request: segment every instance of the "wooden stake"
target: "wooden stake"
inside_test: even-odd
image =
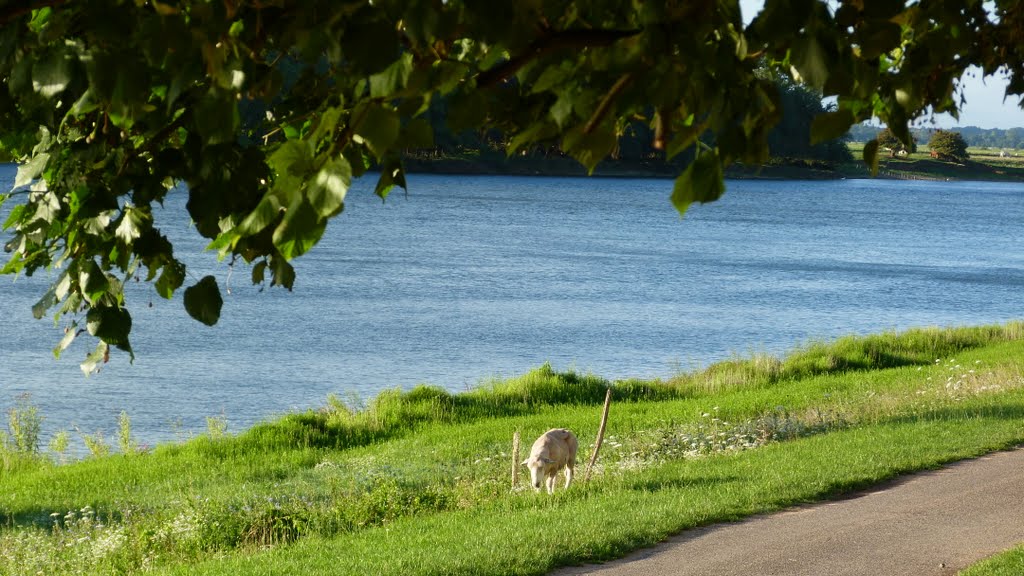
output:
[[[512,488],[515,489],[518,484],[518,480],[520,460],[520,432],[516,430],[513,437],[512,462],[512,466],[511,470],[512,474]]]
[[[584,474],[584,482],[589,481],[592,469],[598,457],[600,448],[603,442],[603,438],[606,427],[612,393],[611,387],[607,389],[603,412],[593,452]]]

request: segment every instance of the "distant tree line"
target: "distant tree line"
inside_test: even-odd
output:
[[[973,126],[951,129],[951,131],[960,133],[968,146],[996,148],[1024,149],[1024,128],[996,129],[985,129]],[[849,140],[857,142],[866,142],[875,138],[884,128],[880,126],[865,123],[853,126],[849,132]],[[931,139],[936,129],[930,128],[912,128],[911,133],[918,144],[925,144]]]
[[[845,139],[837,139],[811,144],[811,123],[816,116],[830,109],[816,92],[784,78],[776,81],[782,112],[779,122],[770,133],[768,139],[770,154],[774,159],[796,159],[835,162],[850,161],[852,157],[845,144]],[[511,139],[497,129],[481,130],[466,126],[463,116],[468,115],[461,102],[452,102],[446,98],[436,98],[431,102],[427,115],[433,131],[432,146],[408,151],[410,157],[420,160],[448,159],[453,158],[476,159],[484,163],[500,163],[505,161],[505,151],[513,145]],[[638,119],[623,126],[611,158],[616,161],[660,164],[667,164],[665,151],[657,147],[657,139],[649,122]],[[521,150],[519,155],[526,157],[568,157],[555,140],[549,143],[538,143]],[[690,159],[680,154],[671,164],[685,165]],[[699,138],[706,143],[714,143],[714,134],[706,133]]]

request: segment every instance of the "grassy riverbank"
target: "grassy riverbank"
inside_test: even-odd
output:
[[[4,490],[0,492],[0,574],[119,574],[145,571],[187,574],[288,573],[329,574],[426,574],[449,573],[541,574],[559,565],[612,558],[684,529],[843,494],[906,473],[1024,443],[1024,323],[996,327],[918,330],[811,345],[780,359],[763,356],[724,362],[666,381],[606,381],[598,377],[556,372],[546,367],[457,396],[432,387],[383,393],[359,410],[334,399],[321,411],[291,415],[234,436],[203,437],[139,454],[118,454],[62,465],[7,449],[2,463]],[[594,441],[604,394],[609,385],[615,394],[606,439],[592,479],[550,497],[510,483],[512,433],[521,431],[525,450],[536,436],[552,426],[572,427],[580,437],[580,479]]]

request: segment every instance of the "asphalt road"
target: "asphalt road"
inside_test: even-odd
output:
[[[977,561],[1024,542],[1024,448],[951,465],[940,470],[916,474],[873,491],[866,492],[847,499],[806,506],[730,524],[718,525],[684,532],[663,543],[614,562],[559,570],[553,575],[650,576],[714,575],[719,576],[913,576],[952,575]]]

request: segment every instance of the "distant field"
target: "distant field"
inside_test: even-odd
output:
[[[917,151],[906,155],[893,157],[886,150],[879,153],[879,169],[882,176],[913,179],[997,180],[1019,181],[1024,179],[1024,150],[1016,150],[981,147],[968,147],[969,160],[964,164],[938,160],[931,158],[928,144],[919,144]],[[865,142],[849,142],[846,144],[856,160],[853,164],[840,168],[847,176],[866,172],[861,161]],[[999,156],[1002,151],[1007,156]]]

